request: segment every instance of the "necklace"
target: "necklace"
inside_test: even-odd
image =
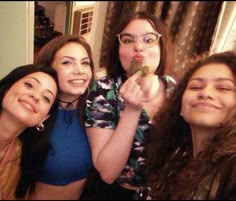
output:
[[[146,102],[150,102],[156,99],[159,94],[161,86],[162,86],[162,82],[160,80],[159,83],[159,88],[156,95],[152,98],[147,99],[145,100],[141,100],[141,102],[148,103]]]
[[[74,100],[70,102],[59,100],[60,103],[66,103],[66,105],[65,109],[69,109],[68,110],[72,109],[73,111],[74,108],[73,103],[78,100],[79,100],[80,97],[79,97]],[[61,106],[62,106],[62,105],[61,104]]]

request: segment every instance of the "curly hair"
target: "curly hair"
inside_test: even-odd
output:
[[[180,114],[182,97],[189,81],[194,72],[205,65],[215,63],[226,64],[236,79],[236,53],[228,50],[228,52],[220,53],[209,56],[205,58],[198,58],[191,67],[187,68],[183,77],[179,81],[175,89],[170,97],[161,110],[155,115],[153,128],[149,139],[147,143],[147,151],[149,174],[148,186],[150,186],[152,190],[152,197],[156,199],[166,199],[175,194],[173,198],[186,198],[196,186],[199,183],[200,179],[210,171],[212,167],[219,163],[230,155],[235,155],[236,151],[236,123],[235,119],[236,114],[232,113],[232,114],[215,134],[211,141],[207,142],[206,149],[201,152],[196,159],[189,163],[192,158],[192,138],[189,124],[184,120]]]

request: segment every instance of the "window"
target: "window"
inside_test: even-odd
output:
[[[75,34],[83,35],[89,33],[91,31],[93,18],[94,12],[94,7],[90,7],[86,8],[75,11],[74,15],[73,32]]]

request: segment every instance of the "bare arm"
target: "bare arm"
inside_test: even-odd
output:
[[[141,101],[143,94],[139,86],[136,81],[140,75],[139,73],[136,73],[123,84],[120,91],[122,97],[125,101],[125,109],[121,115],[121,117],[115,130],[110,129],[94,128],[88,128],[86,129],[88,137],[92,151],[93,162],[96,168],[99,172],[104,181],[108,183],[112,183],[120,176],[121,172],[126,164],[129,157],[132,146],[134,136],[137,128],[140,115],[143,107]]]

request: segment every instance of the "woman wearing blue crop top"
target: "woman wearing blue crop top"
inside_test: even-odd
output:
[[[89,91],[94,79],[94,65],[92,59],[91,49],[85,39],[77,35],[65,35],[56,38],[48,42],[41,50],[38,55],[37,63],[50,64],[57,71],[60,89],[59,95],[60,103],[57,113],[56,122],[50,137],[51,143],[51,148],[41,174],[37,181],[35,191],[31,198],[31,199],[48,200],[78,200],[83,189],[90,170],[92,167],[91,153],[90,148],[85,131],[84,126],[83,113],[84,115],[84,107]]]

